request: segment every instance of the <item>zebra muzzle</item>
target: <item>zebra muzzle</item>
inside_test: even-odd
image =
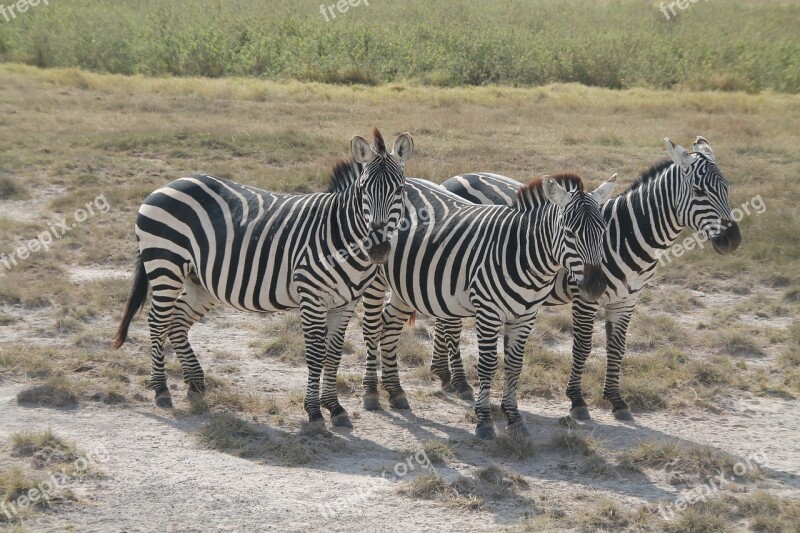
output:
[[[713,247],[716,252],[723,255],[729,254],[735,251],[741,243],[741,236],[737,222],[731,221],[727,223],[722,223],[725,229],[712,239],[710,239]]]
[[[578,285],[581,297],[585,300],[594,302],[599,299],[606,290],[607,286],[607,282],[601,266],[599,265],[585,264],[583,271],[583,278]]]
[[[388,241],[384,241],[377,244],[372,244],[367,251],[369,259],[372,263],[381,264],[385,263],[387,261],[389,254],[391,250],[391,246]]]

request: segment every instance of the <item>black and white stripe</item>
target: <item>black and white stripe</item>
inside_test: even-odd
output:
[[[383,273],[364,294],[364,333],[368,348],[364,404],[367,409],[379,408],[377,385],[377,355],[380,348],[382,365],[382,385],[388,390],[391,404],[396,407],[409,407],[397,371],[396,348],[401,329],[414,310],[437,317],[454,319],[475,316],[480,352],[479,367],[480,391],[475,410],[479,420],[476,432],[482,438],[493,438],[494,431],[489,408],[490,385],[498,364],[497,343],[501,327],[505,329],[505,384],[502,407],[511,429],[526,434],[527,430],[517,410],[516,391],[524,348],[539,306],[547,297],[552,278],[561,266],[571,269],[587,299],[597,298],[606,288],[600,269],[602,236],[605,224],[600,213],[598,201],[604,201],[614,187],[610,181],[593,193],[586,192],[579,176],[565,174],[537,180],[519,190],[512,207],[475,205],[464,201],[433,183],[409,178],[405,187],[407,221],[392,240],[392,248]],[[384,307],[387,284],[392,296]]]
[[[612,402],[614,415],[621,419],[631,419],[630,409],[620,392],[620,376],[627,329],[639,292],[650,282],[662,254],[673,244],[685,226],[705,234],[717,252],[723,254],[732,253],[742,240],[728,203],[728,183],[717,166],[714,154],[706,140],[698,136],[691,154],[665,139],[671,159],[653,166],[625,193],[604,203],[601,210],[608,226],[603,240],[603,271],[609,286],[599,300],[591,302],[581,297],[575,281],[565,268],[557,273],[550,293],[543,306],[553,306],[573,302],[573,365],[566,393],[572,403],[572,417],[588,420],[589,412],[582,395],[581,380],[584,366],[591,349],[593,324],[599,307],[605,307],[607,342],[607,367],[603,396]],[[469,396],[458,346],[461,325],[459,320],[437,321],[432,368],[449,391],[453,387]],[[467,174],[447,180],[442,186],[460,197],[476,203],[506,205],[513,203],[521,183],[496,174]],[[448,366],[448,358],[452,366],[452,374]]]
[[[300,308],[309,374],[304,405],[311,421],[322,420],[321,405],[330,411],[334,425],[351,425],[348,416],[337,400],[336,374],[341,356],[344,332],[358,300],[389,253],[388,235],[396,228],[403,214],[404,164],[412,154],[413,142],[408,133],[398,137],[390,154],[376,128],[374,148],[358,135],[350,142],[353,160],[336,164],[329,193],[289,194],[272,193],[216,177],[201,175],[179,179],[153,192],[141,206],[135,223],[139,250],[133,288],[114,346],[118,347],[124,342],[130,321],[147,296],[148,286],[153,289],[149,317],[152,367],[151,380],[159,407],[172,406],[164,368],[164,345],[169,339],[182,365],[183,374],[192,396],[204,393],[204,373],[188,341],[188,330],[219,301],[243,311],[264,312]],[[319,379],[324,372],[320,404]]]

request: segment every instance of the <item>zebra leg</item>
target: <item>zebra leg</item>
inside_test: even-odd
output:
[[[460,399],[474,402],[474,392],[472,387],[468,384],[460,349],[460,340],[463,323],[461,319],[449,319],[445,322],[449,324],[446,330],[445,337],[451,372],[451,386]]]
[[[328,311],[327,320],[326,357],[324,366],[323,383],[321,397],[322,406],[330,411],[332,426],[353,427],[347,412],[339,403],[337,391],[337,372],[341,361],[345,332],[355,309],[355,301],[347,306],[342,308]]]
[[[478,423],[476,429],[476,434],[480,439],[490,440],[494,439],[496,435],[491,415],[490,400],[490,394],[491,384],[498,366],[497,345],[499,330],[502,324],[498,317],[485,313],[479,313],[476,317],[476,330],[479,347],[478,372],[479,382],[479,392],[475,407]]]
[[[406,395],[400,384],[397,360],[397,347],[400,335],[404,326],[413,311],[411,307],[406,304],[393,293],[382,313],[382,321],[381,350],[382,362],[381,376],[382,386],[388,391],[390,405],[398,409],[410,409]]]
[[[607,361],[605,381],[603,392],[603,397],[612,402],[612,412],[617,420],[633,420],[629,405],[622,399],[619,382],[623,356],[625,352],[627,328],[634,308],[634,303],[621,303],[613,305],[606,306]]]
[[[151,308],[148,315],[148,323],[150,332],[151,352],[151,369],[150,386],[155,390],[155,402],[158,407],[167,408],[173,408],[171,394],[168,388],[165,370],[164,347],[168,334],[176,301],[181,293],[182,287],[170,287],[166,283],[177,283],[173,278],[157,278],[157,283],[150,282],[154,288],[151,303]]]
[[[308,369],[308,378],[306,394],[304,401],[304,408],[307,413],[311,423],[324,423],[324,418],[321,411],[319,383],[326,357],[327,315],[327,310],[317,305],[312,301],[304,299],[301,303],[301,318],[305,347],[306,362]]]
[[[506,416],[508,424],[507,429],[509,433],[525,438],[529,437],[530,433],[518,410],[516,394],[518,382],[522,367],[525,345],[529,336],[535,320],[535,315],[533,319],[512,323],[507,323],[505,327],[504,346],[504,357],[505,385],[501,409]]]
[[[373,282],[365,291],[362,299],[364,310],[362,325],[363,335],[367,349],[366,368],[362,384],[364,389],[363,408],[370,411],[380,409],[377,369],[378,365],[378,357],[380,353],[380,343],[382,331],[382,313],[386,299],[387,287],[385,277],[380,272]]]
[[[184,287],[184,291],[176,302],[171,324],[168,334],[170,342],[181,364],[184,382],[188,385],[187,396],[190,400],[199,400],[205,395],[204,371],[189,343],[188,336],[189,329],[199,320],[216,304],[217,300],[196,281],[189,279]]]
[[[435,319],[433,356],[431,364],[431,374],[437,377],[441,380],[441,387],[444,392],[452,393],[456,390],[451,383],[451,374],[448,359],[449,354],[448,349],[447,336],[452,324],[450,320],[442,318]]]
[[[584,368],[591,351],[592,343],[593,328],[598,308],[596,304],[586,302],[578,298],[574,298],[572,306],[573,340],[572,357],[572,367],[566,393],[571,402],[570,416],[575,419],[585,421],[591,419],[588,407],[583,397],[581,384]]]

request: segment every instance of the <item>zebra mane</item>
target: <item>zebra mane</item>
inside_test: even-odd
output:
[[[378,129],[374,127],[372,132],[374,139],[373,147],[375,151],[379,154],[386,154],[387,152],[385,142],[382,135]]]
[[[672,165],[673,165],[673,161],[669,159],[665,159],[653,165],[648,169],[642,172],[639,178],[634,181],[626,192],[630,192],[638,189],[643,185],[648,183],[658,177],[661,173]]]
[[[330,184],[327,192],[334,193],[338,193],[343,192],[348,189],[351,185],[357,181],[361,175],[361,165],[353,159],[339,159],[334,165],[330,180]]]
[[[549,178],[553,179],[568,191],[578,190],[583,191],[585,190],[584,184],[581,177],[573,173],[559,173],[557,174],[534,178],[518,190],[513,206],[522,211],[527,211],[535,209],[546,203],[546,198],[543,191],[543,179]]]

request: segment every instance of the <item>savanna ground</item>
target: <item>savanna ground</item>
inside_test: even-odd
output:
[[[568,84],[529,88],[428,88],[399,83],[370,88],[241,79],[145,78],[0,64],[0,251],[7,255],[57,221],[75,222],[75,211],[92,201],[96,212],[51,245],[0,271],[0,500],[7,508],[62,468],[65,482],[10,518],[0,512],[0,525],[13,530],[140,531],[275,530],[550,530],[795,531],[800,520],[800,348],[798,242],[800,99],[791,95],[601,89]],[[127,294],[134,251],[133,222],[138,205],[149,192],[176,177],[203,171],[276,191],[323,190],[333,159],[346,155],[351,135],[367,133],[378,125],[387,137],[410,130],[416,146],[406,174],[439,182],[463,171],[489,170],[524,180],[543,173],[572,169],[594,184],[618,171],[622,188],[663,156],[665,135],[688,147],[698,133],[708,138],[731,185],[733,207],[759,196],[766,208],[741,220],[743,246],[729,258],[696,249],[675,258],[643,295],[630,332],[623,384],[637,423],[618,423],[600,397],[604,359],[604,332],[599,322],[585,386],[595,420],[578,426],[562,418],[570,407],[563,393],[568,374],[571,318],[567,308],[544,310],[530,340],[521,387],[521,409],[534,434],[532,445],[501,438],[492,444],[475,441],[472,406],[439,392],[428,371],[433,323],[424,317],[403,337],[401,374],[414,410],[362,412],[359,391],[364,349],[356,318],[348,333],[339,389],[356,428],[303,432],[305,372],[297,318],[293,313],[263,317],[217,308],[192,330],[192,340],[212,387],[204,405],[190,405],[174,358],[169,367],[176,409],[158,410],[146,385],[149,370],[145,319],[135,320],[129,342],[118,352],[109,348]],[[728,479],[719,490],[666,520],[657,511],[721,473]],[[474,381],[475,339],[468,323],[462,343]]]

